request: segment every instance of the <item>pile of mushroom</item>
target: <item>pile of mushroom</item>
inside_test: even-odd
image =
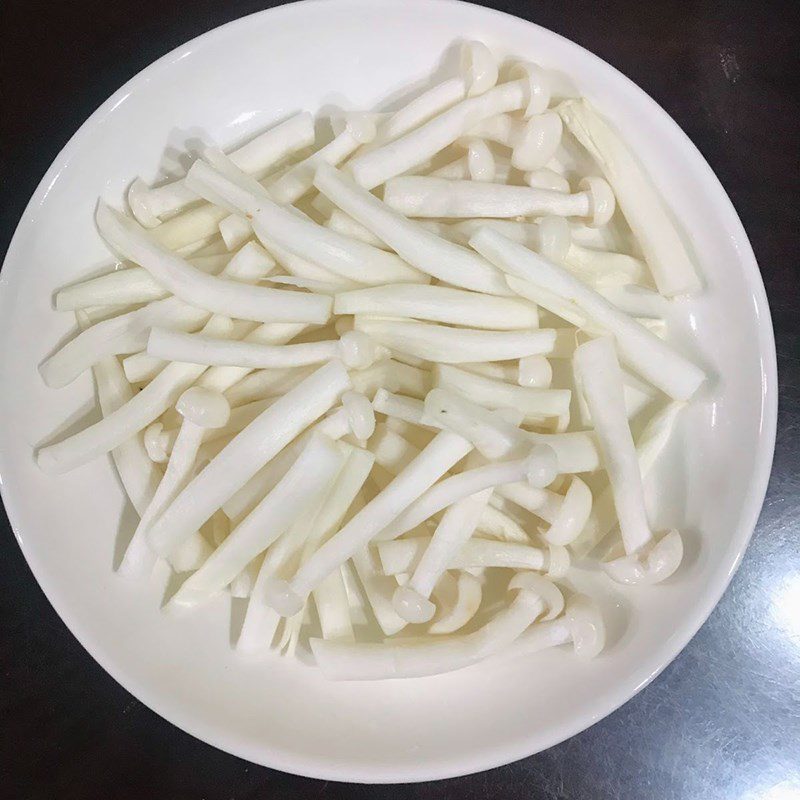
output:
[[[183,580],[165,604],[167,610],[197,610],[228,593],[248,602],[236,650],[249,656],[308,648],[326,677],[353,680],[416,677],[456,670],[505,652],[519,656],[568,644],[579,658],[593,658],[604,648],[604,622],[593,599],[573,591],[571,570],[598,564],[610,580],[645,592],[678,570],[684,552],[680,532],[651,530],[643,485],[679,414],[706,376],[667,341],[666,311],[675,296],[700,290],[699,278],[661,198],[614,128],[545,68],[526,62],[500,63],[483,43],[463,44],[460,72],[390,113],[351,113],[331,120],[332,137],[319,142],[311,113],[301,111],[230,152],[206,146],[183,178],[150,187],[138,178],[129,188],[126,213],[99,201],[96,229],[119,262],[112,270],[57,291],[55,307],[76,314],[80,331],[39,366],[44,382],[56,389],[93,369],[102,420],[36,452],[39,467],[55,476],[109,453],[139,519],[118,572],[146,580],[155,569],[177,572]]]

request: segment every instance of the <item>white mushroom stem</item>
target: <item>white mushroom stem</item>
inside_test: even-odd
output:
[[[262,174],[290,154],[313,144],[315,137],[313,116],[308,112],[301,112],[254,138],[244,145],[231,152],[228,157],[244,172],[257,175]],[[128,195],[128,203],[134,215],[141,224],[149,228],[159,224],[160,218],[174,214],[198,199],[198,195],[189,188],[182,179],[150,188],[138,180],[131,186]]]
[[[113,250],[144,267],[164,286],[185,302],[206,310],[235,318],[259,321],[284,321],[324,323],[330,318],[331,304],[330,297],[251,286],[205,274],[195,269],[183,259],[160,245],[139,225],[100,202],[96,214],[97,225],[103,238]]]
[[[367,315],[386,317],[404,317],[498,331],[538,328],[538,314],[535,306],[527,301],[514,298],[490,296],[473,292],[441,286],[398,284],[354,290],[337,294],[334,303],[334,314]]]
[[[211,317],[210,312],[190,305],[174,296],[162,300],[154,301],[139,309],[99,322],[84,330],[41,364],[40,373],[48,386],[63,386],[70,382],[96,361],[104,356],[135,352],[146,346],[147,329],[156,324],[174,330],[192,331],[202,327]],[[244,248],[229,260],[220,274],[220,278],[247,283],[254,283],[268,273],[274,266],[274,262],[260,247],[256,249]]]
[[[218,366],[231,366],[254,369],[298,367],[323,363],[335,358],[341,359],[348,368],[366,368],[379,359],[388,356],[386,348],[376,344],[368,335],[357,331],[348,332],[340,340],[335,340],[278,346],[240,341],[228,341],[197,334],[186,334],[153,327],[148,338],[147,351],[149,355],[166,360]]]
[[[377,543],[376,547],[384,574],[391,576],[413,572],[412,578],[400,589],[414,588],[422,597],[429,597],[433,587],[428,588],[431,580],[435,582],[445,569],[459,570],[477,568],[507,568],[517,570],[547,571],[552,578],[561,577],[569,566],[569,556],[565,548],[558,546],[539,548],[523,543],[494,541],[475,537],[453,542],[453,549],[437,546],[435,533],[433,537],[421,536]]]
[[[545,167],[543,167],[526,172],[523,176],[523,181],[530,187],[544,189],[566,193],[570,193],[570,185],[566,178],[553,170]]]
[[[498,270],[471,250],[444,239],[417,223],[392,210],[389,206],[358,185],[349,177],[332,167],[323,165],[318,168],[314,183],[315,187],[338,207],[364,226],[388,245],[405,261],[424,273],[454,286],[494,295],[507,296],[511,293]]]
[[[462,437],[443,431],[382,491],[329,540],[306,562],[301,566],[289,582],[276,583],[271,592],[270,603],[282,616],[288,616],[296,612],[308,595],[323,578],[350,558],[389,524],[471,450],[471,445]]]
[[[367,228],[340,209],[334,207],[325,223],[326,226],[346,236],[365,242],[366,244],[386,250],[390,249],[388,245],[376,236]],[[317,196],[326,199],[322,194]]]
[[[248,515],[232,529],[231,533],[198,570],[181,587],[171,600],[174,604],[192,606],[204,601],[223,589],[232,580],[256,557],[284,533],[307,508],[309,498],[315,496],[333,481],[345,462],[345,456],[332,440],[318,434],[311,438],[292,466],[278,483]]]
[[[314,366],[294,368],[261,370],[247,374],[250,370],[242,370],[246,373],[244,377],[237,381],[225,392],[232,406],[236,407],[260,399],[275,397],[279,396],[295,386],[312,372]]]
[[[412,503],[380,532],[380,539],[391,539],[400,536],[454,503],[488,488],[524,481],[532,486],[541,488],[552,482],[557,475],[557,462],[554,452],[547,445],[534,445],[526,457],[512,461],[492,464],[465,471],[445,479],[430,488]]]
[[[382,388],[376,392],[372,402],[375,411],[413,424],[425,427],[430,426],[425,420],[425,407],[423,401],[390,392]]]
[[[537,488],[521,482],[497,486],[496,494],[526,509],[549,524],[549,528],[539,530],[540,536],[550,544],[565,546],[575,540],[583,530],[591,512],[593,500],[591,492],[586,484],[574,475],[570,481],[565,496],[546,489]]]
[[[403,176],[388,180],[384,190],[384,202],[394,210],[408,217],[437,218],[505,218],[553,215],[588,219],[593,226],[599,227],[607,223],[614,211],[614,197],[608,184],[600,178],[587,178],[582,181],[582,191],[572,194],[542,189],[481,182],[450,180],[426,176]]]
[[[508,606],[499,612],[481,628],[473,633],[424,643],[351,643],[327,641],[311,638],[310,643],[318,665],[327,678],[335,680],[372,680],[415,677],[438,674],[462,668],[481,661],[513,643],[547,609],[536,585],[529,588],[518,576],[509,583],[509,591],[516,591],[516,595]]]
[[[141,303],[147,303],[168,297],[170,293],[142,267],[130,266],[123,269],[116,269],[105,274],[63,287],[56,294],[54,303],[56,310],[63,311],[77,310],[100,305],[115,305],[120,306]],[[194,257],[187,260],[193,267],[209,274],[218,274],[229,261],[230,254],[202,257]]]
[[[660,293],[669,297],[698,291],[701,287],[700,279],[682,238],[672,220],[664,202],[637,160],[619,136],[592,108],[586,100],[564,102],[557,110],[569,129],[594,158],[613,188],[623,214],[641,246]]]
[[[50,388],[59,388],[68,384],[99,360],[108,356],[137,352],[145,347],[149,326],[160,324],[178,330],[194,330],[202,326],[211,316],[209,312],[187,305],[177,298],[172,297],[150,303],[143,308],[101,321],[84,330],[64,345],[40,365],[39,370],[44,381]]]
[[[239,519],[253,508],[264,494],[272,488],[298,456],[309,437],[317,432],[337,441],[350,433],[359,439],[374,426],[374,415],[368,402],[366,410],[362,403],[358,402],[358,411],[353,410],[352,403],[348,403],[348,408],[341,406],[318,422],[259,470],[223,504],[223,510],[232,519]],[[345,392],[342,399],[346,396],[351,393]]]
[[[362,145],[371,142],[376,137],[376,126],[365,114],[351,114],[346,118],[344,129],[328,144],[318,150],[307,158],[293,165],[275,180],[266,184],[267,191],[275,202],[285,205],[293,204],[302,197],[312,188],[314,175],[319,164],[324,163],[336,165],[345,160]]]
[[[550,352],[555,342],[555,332],[551,330],[513,331],[494,331],[466,328],[457,328],[425,322],[379,318],[357,315],[355,319],[356,329],[388,348],[425,360],[442,363],[462,363],[509,360]]]
[[[522,170],[531,170],[543,167],[549,162],[555,153],[561,140],[563,125],[561,119],[557,113],[551,111],[535,115],[526,120],[517,119],[507,114],[502,114],[485,120],[470,131],[468,135],[492,141],[512,149],[512,163],[515,168]]]
[[[231,179],[231,175],[222,173],[204,162],[196,161],[186,179],[196,190],[235,213],[244,215],[251,219],[256,234],[270,251],[270,243],[275,243],[298,256],[341,276],[360,283],[380,284],[399,282],[421,282],[425,279],[418,271],[409,266],[398,256],[349,238],[316,223],[303,215],[278,205],[265,194],[258,194],[244,184]]]
[[[177,216],[164,222],[157,227],[149,229],[149,233],[155,241],[163,247],[187,256],[197,252],[218,239],[218,227],[221,220],[228,216],[228,212],[224,209],[211,204],[202,204],[195,208],[192,208]]]
[[[483,94],[496,84],[498,76],[497,61],[484,43],[476,41],[464,42],[461,49],[459,76],[448,79],[430,88],[393,113],[381,124],[375,145],[390,142],[431,119],[465,98]],[[374,144],[372,148],[365,148],[362,153],[374,148]]]
[[[162,359],[151,356],[145,351],[142,351],[123,358],[122,365],[126,377],[128,381],[134,384],[148,382],[167,366],[167,363]]]
[[[445,389],[434,389],[427,395],[424,405],[424,419],[444,429],[448,429],[469,439],[483,456],[490,459],[505,458],[517,451],[534,443],[545,444],[552,448],[558,458],[558,474],[595,471],[600,465],[596,446],[590,435],[582,432],[555,434],[541,434],[523,430],[513,424],[501,412],[491,411],[459,394]],[[375,405],[376,410],[383,410],[379,405]]]
[[[636,443],[636,450],[639,467],[643,480],[647,477],[670,438],[678,415],[686,404],[678,402],[671,402],[653,415],[640,434]],[[576,558],[582,558],[589,554],[617,525],[613,494],[610,486],[607,487],[595,496],[591,514],[579,538],[570,544],[570,549]]]
[[[268,649],[281,621],[280,617],[266,602],[268,587],[273,579],[293,570],[299,561],[305,543],[316,527],[319,516],[331,495],[334,484],[330,482],[314,493],[305,495],[304,514],[296,516],[295,520],[266,551],[253,585],[241,631],[236,643],[237,652],[248,655],[256,655]],[[284,633],[292,626],[291,618],[284,623]],[[294,615],[294,619],[302,618],[305,606]]]
[[[509,655],[526,655],[567,644],[572,644],[574,652],[579,658],[586,659],[594,658],[604,649],[606,638],[605,624],[597,606],[590,598],[583,595],[573,595],[567,602],[564,615],[556,619],[540,621],[530,626],[511,647]]]
[[[165,368],[142,390],[104,419],[57,443],[40,449],[37,454],[37,463],[42,470],[51,473],[62,473],[81,465],[115,448],[131,436],[141,431],[173,405],[183,391],[193,384],[206,368],[202,366],[182,363],[174,363]],[[207,324],[204,331],[220,336],[237,334],[237,326],[231,327],[229,319],[215,316]]]
[[[428,633],[439,635],[452,633],[462,628],[472,619],[479,609],[482,599],[482,585],[480,580],[466,571],[459,571],[456,577],[447,572],[443,573],[433,590],[433,594],[437,605],[437,611],[428,629]]]
[[[589,342],[576,349],[575,358],[581,377],[585,398],[591,412],[596,434],[612,489],[623,544],[627,558],[606,564],[605,568],[614,579],[626,583],[657,582],[671,575],[679,565],[682,555],[680,533],[671,530],[661,541],[656,541],[648,522],[645,507],[641,473],[625,410],[622,375],[611,338],[601,338]]]
[[[425,123],[391,142],[354,158],[348,164],[357,183],[367,189],[371,189],[398,175],[418,166],[461,137],[482,120],[500,113],[518,110],[526,106],[531,96],[531,82],[527,78],[500,84],[479,96],[464,100]]]
[[[392,476],[397,475],[420,454],[420,450],[395,431],[390,429],[386,424],[376,425],[376,433],[369,444],[378,464]],[[529,537],[517,522],[500,510],[490,505],[482,510],[478,523],[478,529],[496,538],[520,542],[527,542]],[[560,496],[546,492],[539,502],[544,503],[550,494],[556,499]],[[548,505],[559,509],[561,501],[554,499]],[[557,511],[553,511],[553,518],[557,516]]]
[[[460,364],[460,369],[480,375],[509,383],[520,385],[517,380],[519,373],[518,362],[514,361],[507,361],[505,362],[467,362]]]
[[[145,576],[150,574],[156,562],[156,555],[148,545],[146,536],[152,524],[164,511],[189,481],[195,469],[198,451],[206,429],[221,428],[227,423],[230,415],[230,407],[223,395],[206,389],[193,387],[182,393],[175,407],[184,419],[171,452],[164,475],[152,500],[139,522],[119,567],[120,574],[131,576]],[[195,543],[202,539],[199,533],[194,532]]]
[[[143,443],[141,435],[135,434],[112,450],[111,454],[123,487],[137,514],[141,516],[149,505],[160,481],[160,474],[150,459]],[[124,376],[117,358],[108,358],[100,361],[93,368],[99,404],[104,417],[111,414],[131,399],[133,391]]]
[[[255,328],[243,337],[243,341],[250,343],[277,345],[285,344],[291,341],[308,327],[302,323],[266,323]],[[199,385],[225,392],[231,389],[252,371],[248,368],[228,366],[226,367],[213,367],[204,372],[198,380]],[[303,376],[311,373],[306,371]],[[232,401],[232,405],[237,405]]]
[[[468,177],[473,181],[486,182],[491,182],[495,180],[496,176],[496,166],[494,157],[491,150],[483,140],[475,138],[470,138],[467,143],[467,154],[466,156]]]
[[[480,140],[473,140],[468,147],[467,154],[429,172],[421,173],[433,177],[437,177],[452,180],[483,180],[498,183],[507,183],[511,174],[511,162],[501,158],[497,158],[489,151],[492,157],[491,166],[484,154],[485,143]],[[432,225],[431,230],[435,231]],[[429,220],[424,222],[433,222]]]
[[[433,535],[425,544],[411,576],[406,584],[396,589],[393,596],[393,602],[398,614],[409,622],[416,623],[429,621],[435,613],[435,606],[429,599],[435,586],[448,567],[453,557],[470,538],[476,529],[481,512],[486,506],[492,491],[491,487],[455,502],[446,510]],[[381,556],[386,574],[398,574],[388,572]]]
[[[640,324],[626,315],[593,290],[554,263],[550,262],[492,230],[484,229],[473,236],[471,243],[476,249],[503,269],[562,298],[567,298],[594,322],[613,335],[623,359],[645,379],[674,399],[685,400],[691,397],[705,379],[703,371],[678,353]],[[517,282],[509,279],[509,285],[517,286]]]
[[[374,464],[374,456],[361,448],[350,448],[348,459],[338,476],[314,522],[302,552],[301,561],[306,561],[318,546],[340,527],[341,523],[357,498]],[[312,594],[317,611],[324,638],[353,638],[346,588],[341,569],[334,571],[323,580]]]
[[[434,367],[434,379],[437,387],[449,389],[470,399],[474,402],[491,409],[513,408],[523,413],[525,420],[534,423],[541,423],[544,418],[557,417],[569,412],[571,390],[539,389],[509,385],[503,382],[465,371],[453,366],[445,364]]]
[[[196,530],[261,468],[300,433],[334,405],[343,392],[350,388],[349,378],[341,362],[332,361],[320,368],[268,408],[226,446],[180,493],[150,529],[147,539],[158,554],[168,556],[192,531]]]
[[[420,398],[425,396],[432,386],[432,375],[430,371],[408,365],[393,359],[387,359],[377,363],[365,370],[351,371],[351,377],[354,389],[370,397],[374,395],[377,390],[383,387],[415,397]]]

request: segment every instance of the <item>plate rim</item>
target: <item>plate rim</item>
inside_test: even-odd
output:
[[[0,490],[11,530],[34,578],[53,609],[82,647],[119,685],[163,719],[188,734],[220,750],[259,765],[311,778],[362,783],[408,783],[459,777],[505,765],[548,749],[583,731],[613,713],[642,690],[672,663],[711,615],[739,567],[756,526],[766,496],[776,443],[778,402],[777,357],[772,319],[763,279],[747,233],[726,190],[700,151],[679,125],[645,90],[595,53],[572,40],[538,24],[505,12],[459,0],[389,0],[389,4],[412,6],[450,5],[457,11],[466,8],[537,29],[538,34],[557,38],[578,49],[615,73],[617,78],[640,96],[657,118],[677,135],[696,169],[720,196],[720,211],[735,234],[745,281],[757,304],[759,349],[761,360],[761,433],[750,488],[732,540],[740,539],[723,581],[700,598],[694,620],[669,640],[668,653],[654,669],[640,667],[632,673],[639,677],[634,690],[618,688],[606,696],[601,713],[586,713],[571,724],[561,724],[545,747],[528,744],[529,739],[521,737],[515,748],[504,747],[500,753],[487,747],[484,758],[451,756],[410,769],[371,765],[359,767],[277,748],[250,748],[230,734],[222,734],[198,720],[188,720],[173,708],[165,709],[146,687],[125,675],[125,666],[116,662],[83,629],[83,624],[55,601],[48,586],[40,580],[35,556],[26,550],[18,522],[22,513],[3,479],[10,473],[0,447]],[[70,160],[83,131],[103,119],[129,91],[164,67],[184,57],[193,48],[248,25],[257,17],[297,13],[299,9],[331,4],[333,0],[298,0],[233,19],[181,44],[141,69],[94,110],[58,152],[28,201],[11,238],[2,268],[16,261],[16,251],[32,213],[48,193],[49,186]],[[338,5],[357,5],[365,0],[337,0]]]

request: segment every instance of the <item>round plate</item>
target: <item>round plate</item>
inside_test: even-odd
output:
[[[628,700],[676,656],[715,606],[742,557],[763,500],[774,446],[777,395],[774,343],[767,301],[750,244],[724,190],[696,149],[664,111],[620,73],[578,46],[537,26],[491,10],[454,2],[342,0],[289,5],[247,17],[206,34],[165,56],[131,80],[95,112],[57,157],[24,212],[3,268],[0,298],[0,334],[6,345],[0,358],[0,469],[5,504],[16,536],[39,583],[69,628],[100,664],[136,697],[180,728],[220,748],[262,765],[319,778],[367,782],[418,781],[471,773],[530,755],[581,731]],[[160,611],[160,587],[127,582],[111,571],[119,532],[130,534],[132,516],[107,458],[55,479],[38,471],[31,456],[37,443],[84,424],[96,414],[89,375],[61,390],[48,390],[37,375],[37,364],[74,326],[71,317],[51,310],[52,291],[109,261],[92,222],[98,195],[118,205],[132,176],[150,180],[197,136],[228,146],[299,109],[384,107],[445,73],[441,55],[462,38],[480,38],[501,54],[527,58],[574,76],[582,92],[618,125],[646,166],[689,237],[708,288],[700,297],[676,304],[674,329],[684,350],[707,368],[711,377],[701,396],[687,409],[650,488],[656,524],[681,526],[687,539],[687,561],[674,578],[659,587],[626,590],[593,575],[577,573],[573,583],[599,593],[610,623],[609,650],[592,663],[581,663],[566,649],[499,661],[434,678],[371,683],[329,683],[311,666],[275,658],[259,663],[241,662],[230,649],[231,601],[225,596],[194,614],[175,618]]]

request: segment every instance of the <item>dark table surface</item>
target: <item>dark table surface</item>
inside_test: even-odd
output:
[[[705,155],[730,195],[751,238],[769,296],[777,343],[781,401],[774,469],[764,509],[744,561],[717,609],[686,649],[657,680],[617,712],[566,743],[512,765],[470,777],[413,786],[366,787],[307,780],[254,766],[197,741],[155,715],[114,682],[82,649],[50,607],[30,573],[5,521],[0,562],[0,796],[12,798],[207,798],[453,798],[679,800],[785,800],[800,798],[800,343],[800,270],[798,266],[798,149],[800,126],[797,1],[755,3],[736,0],[573,2],[518,2],[490,4],[540,24],[589,48],[634,80],[672,115]],[[177,45],[218,25],[273,4],[240,0],[167,3],[148,0],[45,2],[38,0],[1,0],[2,55],[0,254],[4,252],[23,207],[55,155],[88,115],[129,77]]]

